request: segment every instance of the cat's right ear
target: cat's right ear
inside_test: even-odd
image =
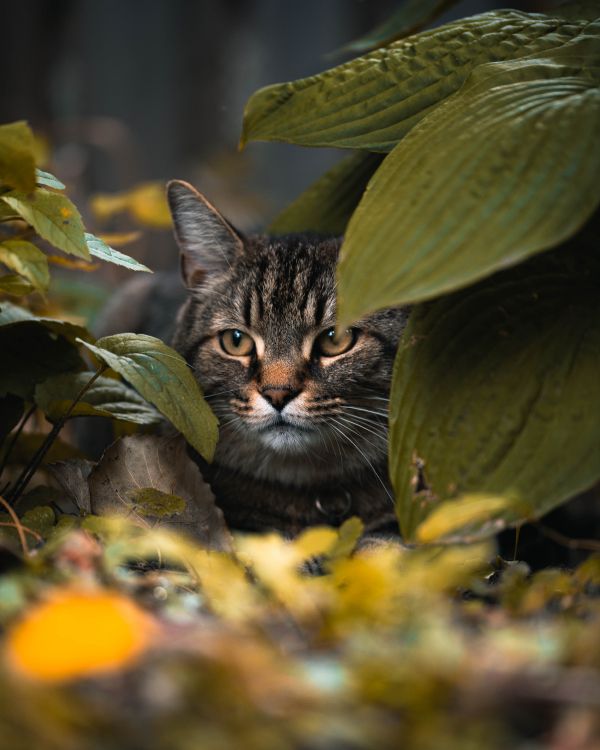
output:
[[[191,185],[181,180],[173,180],[167,184],[167,196],[173,220],[176,239],[181,251],[181,271],[184,282],[188,288],[196,287],[207,275],[224,273],[229,269],[236,255],[243,251],[243,241],[240,235],[206,198]]]

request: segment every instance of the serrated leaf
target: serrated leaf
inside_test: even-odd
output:
[[[26,296],[34,291],[34,287],[26,280],[16,274],[7,274],[7,275],[0,277],[0,292],[13,296],[18,297]]]
[[[65,190],[65,185],[53,175],[48,172],[42,170],[38,168],[35,171],[37,185],[45,186],[52,188],[56,190]]]
[[[481,66],[460,92],[425,119],[390,153],[372,180],[349,225],[338,267],[340,326],[376,309],[426,300],[465,285],[564,241],[586,221],[600,201],[600,82],[584,72],[586,60],[600,59],[600,40],[586,38],[560,48],[552,57]]]
[[[589,24],[552,16],[508,10],[493,11],[457,21],[407,38],[312,77],[266,87],[253,94],[245,108],[241,145],[252,140],[281,141],[307,146],[333,146],[386,152],[392,149],[419,121],[460,88],[474,67],[484,63],[514,59],[554,48],[584,33]]]
[[[404,0],[400,8],[385,21],[360,38],[343,46],[339,52],[362,53],[371,49],[375,49],[412,33],[428,24],[438,16],[456,4],[459,0]]]
[[[99,238],[90,233],[85,233],[85,239],[90,254],[108,262],[123,266],[131,270],[148,272],[152,273],[151,269],[132,258],[112,248]]]
[[[210,487],[204,481],[198,468],[187,455],[185,440],[180,436],[170,438],[147,435],[137,435],[122,438],[109,447],[98,464],[92,471],[89,478],[92,513],[101,515],[120,514],[146,525],[153,521],[161,521],[168,526],[181,530],[213,548],[227,548],[229,544],[228,534],[221,511],[216,507]],[[150,489],[183,501],[185,506],[174,518],[164,521],[164,502],[156,514],[149,511],[148,501],[141,514],[138,509],[132,509],[132,498],[141,499],[134,491]],[[159,497],[155,493],[153,503]]]
[[[347,224],[362,195],[369,180],[381,163],[383,156],[366,152],[359,152],[344,159],[327,172],[278,215],[270,226],[268,231],[273,234],[283,234],[293,232],[312,231],[323,234],[340,235],[344,233]]]
[[[486,529],[492,534],[500,527],[541,515],[594,483],[600,476],[600,426],[597,416],[600,405],[600,301],[597,291],[600,280],[600,264],[595,258],[595,242],[590,239],[590,249],[577,249],[576,237],[568,247],[528,262],[517,270],[504,272],[469,289],[414,309],[395,363],[391,395],[390,444],[390,473],[396,494],[398,516],[404,536],[414,539],[415,529],[441,500],[475,493],[511,500],[505,512],[495,514],[500,523]]]
[[[124,333],[99,339],[94,345],[81,341],[86,347],[136,388],[142,396],[156,406],[186,438],[191,445],[208,461],[212,459],[218,435],[217,419],[204,399],[199,384],[194,378],[186,362],[178,353],[156,338],[142,334]]]
[[[100,416],[143,425],[152,425],[161,421],[161,414],[135,391],[120,381],[113,378],[98,377],[71,412],[71,417],[84,416]],[[37,386],[35,392],[35,402],[51,422],[57,421],[65,414],[80,391],[94,376],[94,372],[83,372],[63,374],[50,378]]]
[[[3,301],[0,305],[0,350],[2,354],[2,366],[0,370],[0,396],[10,393],[29,399],[32,397],[35,385],[53,375],[79,369],[83,363],[74,340],[79,337],[90,338],[90,334],[82,327],[66,322],[45,318],[38,318],[25,309]]]
[[[26,193],[34,190],[35,182],[34,137],[29,127],[25,121],[20,121],[0,126],[0,184],[6,185]]]
[[[126,494],[126,498],[135,512],[144,517],[151,517],[163,519],[179,515],[185,511],[186,506],[186,502],[180,497],[171,493],[167,493],[152,487],[130,489]]]
[[[44,291],[48,287],[50,280],[47,257],[41,250],[31,243],[23,240],[6,240],[0,243],[0,262],[26,279],[37,291]]]
[[[1,199],[12,208],[35,229],[38,234],[53,245],[67,253],[88,260],[90,256],[84,237],[84,229],[80,214],[74,204],[65,196],[41,188],[29,195],[15,191],[2,195]]]

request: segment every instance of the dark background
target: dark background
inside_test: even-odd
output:
[[[209,196],[235,224],[246,230],[260,227],[338,158],[333,150],[305,149],[279,144],[251,143],[241,155],[237,149],[244,104],[251,93],[263,85],[313,74],[348,59],[333,52],[387,18],[401,4],[397,0],[101,0],[3,0],[3,42],[0,48],[3,93],[0,99],[0,123],[26,118],[37,134],[44,135],[51,147],[47,168],[62,180],[93,231],[123,229],[121,225],[100,228],[88,212],[88,197],[98,192],[123,190],[145,180],[188,179]],[[157,269],[171,266],[177,256],[168,232],[146,231],[140,241],[126,251]],[[506,5],[501,2],[463,1],[437,23]],[[535,11],[540,2],[514,2],[512,6]],[[104,271],[119,280],[120,270]]]

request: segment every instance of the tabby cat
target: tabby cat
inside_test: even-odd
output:
[[[387,471],[387,406],[394,354],[407,318],[406,309],[385,310],[365,318],[335,337],[335,267],[340,245],[339,239],[302,235],[243,237],[194,187],[178,180],[168,185],[168,196],[181,255],[181,273],[187,292],[176,273],[134,279],[115,298],[97,332],[103,335],[125,330],[155,335],[171,342],[189,363],[220,423],[220,437],[213,464],[207,465],[198,454],[192,454],[209,482],[231,528],[249,530],[277,529],[289,535],[313,524],[337,525],[352,515],[360,516],[369,532],[397,531]]]
[[[183,181],[172,181],[168,187],[168,197],[181,254],[181,272],[189,294],[178,315],[172,344],[191,366],[220,422],[220,437],[213,465],[207,466],[196,456],[231,527],[249,530],[273,528],[292,534],[309,525],[321,523],[338,524],[354,514],[362,517],[368,530],[375,531],[396,525],[386,463],[388,394],[395,351],[407,318],[406,309],[385,310],[365,318],[335,336],[335,267],[341,241],[297,234],[280,237],[242,236],[200,193]]]

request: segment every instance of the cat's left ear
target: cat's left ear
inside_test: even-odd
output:
[[[197,285],[208,275],[225,273],[231,265],[236,255],[242,252],[244,246],[242,237],[209,201],[191,185],[181,180],[173,180],[167,184],[167,196],[174,224],[175,236],[181,251],[181,271],[184,282],[189,289]]]

